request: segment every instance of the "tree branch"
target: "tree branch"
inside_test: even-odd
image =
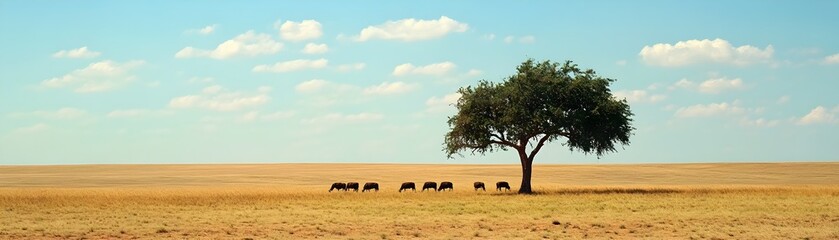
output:
[[[499,135],[494,133],[491,133],[491,137],[494,137],[498,139],[496,140],[494,140],[490,139],[490,142],[503,145],[509,146],[515,148],[517,148],[517,145],[513,144],[515,143],[510,142],[503,138]]]
[[[534,149],[531,152],[528,157],[528,159],[532,161],[535,156],[540,150],[544,145],[546,141],[550,138],[552,134],[545,134],[538,142],[538,143]]]

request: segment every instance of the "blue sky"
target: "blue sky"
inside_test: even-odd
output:
[[[544,148],[535,163],[591,163],[836,161],[839,151],[835,146],[839,129],[839,54],[838,1],[812,1],[804,4],[794,1],[636,1],[522,2],[448,1],[415,3],[310,1],[305,3],[242,1],[96,1],[74,2],[38,1],[1,1],[0,6],[0,146],[0,164],[171,163],[342,162],[443,163],[518,163],[512,151],[446,159],[441,147],[448,117],[454,113],[455,90],[481,80],[500,81],[514,73],[516,65],[528,58],[558,61],[571,60],[617,81],[611,86],[616,96],[630,101],[637,129],[630,145],[601,158],[569,151],[557,141]]]

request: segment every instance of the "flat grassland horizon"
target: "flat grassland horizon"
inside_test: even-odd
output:
[[[481,238],[491,239],[644,238],[721,239],[839,239],[839,162],[818,163],[714,163],[692,164],[561,165],[542,164],[534,166],[533,187],[540,194],[522,195],[495,191],[495,181],[508,181],[515,191],[520,183],[521,171],[518,165],[346,164],[222,164],[142,165],[0,166],[0,239],[105,238],[173,238],[278,239],[322,238],[331,239],[393,239],[416,238],[446,239]],[[426,181],[452,181],[454,192],[398,192],[399,185],[407,180],[421,184]],[[331,182],[379,182],[381,189],[376,193],[328,192]],[[474,181],[486,182],[487,192],[476,192],[471,188]]]

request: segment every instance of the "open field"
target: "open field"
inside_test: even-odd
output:
[[[539,165],[534,168],[534,186],[541,194],[526,196],[491,191],[475,193],[471,188],[472,181],[485,181],[491,189],[494,181],[507,180],[516,190],[521,171],[517,165],[404,165],[368,164],[183,165],[0,166],[0,238],[93,238],[191,238],[260,239],[267,238],[382,239],[424,238],[443,239],[483,238],[564,239],[568,238],[791,239],[839,239],[839,163],[780,163],[773,164]],[[399,182],[453,181],[456,191],[441,193],[398,193]],[[329,184],[335,181],[378,181],[383,189],[377,193],[328,193]]]

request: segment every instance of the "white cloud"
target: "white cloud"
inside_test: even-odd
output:
[[[372,113],[362,112],[364,113],[353,114],[349,114],[333,113],[317,117],[302,120],[303,123],[312,124],[330,124],[353,123],[366,123],[378,121],[383,119],[384,115],[377,113]]]
[[[311,80],[305,81],[297,85],[296,85],[295,89],[297,92],[304,93],[309,93],[318,91],[322,89],[327,86],[329,82],[324,80],[318,79],[313,79]]]
[[[267,55],[277,53],[283,48],[283,44],[274,40],[269,34],[258,34],[251,30],[245,33],[239,35],[218,45],[214,50],[207,50],[190,47],[189,46],[182,49],[175,54],[175,58],[188,58],[207,57],[215,59],[226,59],[238,56],[250,56]]]
[[[267,91],[264,91],[265,88],[260,87],[261,90],[256,93],[232,92],[220,87],[217,90],[211,86],[209,91],[205,88],[202,95],[189,95],[173,98],[169,103],[169,107],[182,109],[189,108],[200,108],[218,111],[234,111],[266,104],[270,99]]]
[[[89,50],[88,47],[84,46],[83,47],[76,49],[66,50],[62,50],[57,52],[52,55],[55,58],[93,58],[98,56],[102,53],[98,52]]]
[[[63,120],[76,119],[84,116],[88,113],[85,111],[80,109],[68,107],[64,107],[54,111],[42,111],[24,112],[10,113],[9,116],[16,117],[34,117],[50,119],[58,119]]]
[[[744,87],[743,82],[740,78],[731,79],[720,78],[716,79],[710,79],[703,82],[698,86],[698,90],[703,93],[710,93],[714,94],[719,93],[726,90],[732,90],[741,89]]]
[[[535,37],[531,35],[522,36],[516,37],[518,36],[509,35],[504,38],[504,42],[509,44],[510,43],[519,42],[517,43],[526,44],[534,43],[535,41]]]
[[[328,81],[320,79],[313,79],[311,80],[305,81],[295,86],[295,91],[299,93],[307,94],[316,93],[343,93],[357,93],[360,89],[359,87],[347,84],[341,84]]]
[[[74,91],[80,93],[100,92],[105,91],[112,90],[127,84],[134,80],[136,77],[129,74],[129,70],[133,69],[143,64],[143,61],[130,61],[122,64],[108,60],[89,64],[86,68],[76,70],[63,76],[49,79],[42,81],[40,85],[44,87],[53,88],[74,87]]]
[[[616,61],[616,65],[621,66],[625,66],[627,65],[627,61],[625,60],[618,60],[620,61]]]
[[[662,101],[666,99],[666,95],[656,95],[650,94],[645,90],[621,90],[613,92],[613,95],[618,99],[625,99],[631,103],[656,103]]]
[[[418,86],[415,84],[410,84],[402,82],[385,82],[378,85],[368,87],[363,90],[363,94],[368,95],[389,95],[406,93],[415,90]]]
[[[208,25],[204,27],[196,29],[190,29],[184,32],[186,33],[199,34],[204,35],[208,35],[214,32],[217,26],[216,24],[211,24],[213,25]]]
[[[490,41],[494,40],[496,37],[496,35],[494,34],[486,34],[488,35],[484,35],[483,38]]]
[[[474,77],[482,75],[483,73],[482,71],[475,69],[470,69],[466,74],[467,77]]]
[[[702,93],[711,94],[717,94],[723,92],[723,91],[744,89],[745,87],[744,82],[739,78],[730,79],[726,78],[712,78],[714,79],[709,79],[698,84],[695,83],[686,79],[682,79],[678,81],[668,88],[671,90],[673,90],[678,88],[698,91]]]
[[[460,99],[461,95],[460,93],[452,93],[444,96],[440,97],[433,96],[427,100],[425,104],[427,108],[426,111],[431,112],[440,112],[454,109],[454,107],[459,99]]]
[[[682,66],[701,63],[714,63],[731,64],[741,66],[764,62],[768,62],[772,57],[775,49],[770,45],[763,49],[748,45],[736,47],[730,44],[728,41],[718,38],[713,40],[706,39],[702,40],[695,40],[681,41],[674,44],[660,43],[644,47],[639,54],[646,63],[652,65],[671,67]]]
[[[308,54],[322,54],[328,52],[329,49],[327,44],[321,44],[310,43],[306,44],[302,51],[303,53]]]
[[[275,121],[286,119],[288,119],[294,116],[294,112],[281,111],[270,113],[264,114],[257,111],[251,111],[241,115],[238,119],[239,122],[247,122],[262,121],[266,122]]]
[[[436,75],[444,75],[452,71],[456,66],[454,63],[447,61],[446,62],[436,63],[423,66],[414,66],[413,64],[409,63],[402,64],[395,67],[392,73],[395,76],[402,76],[410,74]]]
[[[833,55],[825,57],[823,61],[823,63],[828,64],[839,64],[839,53]]]
[[[354,63],[352,64],[343,64],[338,66],[337,69],[338,71],[345,72],[356,70],[363,70],[366,66],[366,64],[364,63]]]
[[[282,62],[278,62],[272,65],[258,65],[253,68],[252,71],[257,72],[273,72],[278,73],[296,71],[308,69],[318,69],[326,67],[328,63],[328,60],[322,58],[315,60],[300,59]]]
[[[280,36],[285,40],[292,41],[299,41],[312,39],[316,39],[322,36],[322,25],[318,21],[314,20],[304,20],[300,22],[286,21],[280,25],[278,22],[277,26],[280,32]]]
[[[208,25],[210,26],[205,26],[205,27],[200,29],[198,32],[205,35],[209,34],[215,31],[216,25]]]
[[[403,19],[395,21],[389,21],[383,24],[375,26],[369,26],[363,29],[355,39],[358,41],[366,41],[374,39],[412,41],[426,40],[440,38],[452,32],[464,32],[468,29],[468,25],[444,16],[442,16],[438,19],[434,20],[418,20],[413,18]]]
[[[825,107],[821,106],[817,106],[817,107],[813,109],[806,115],[797,120],[796,123],[799,125],[806,125],[824,123],[833,123],[837,122],[837,117],[836,119],[835,113],[839,111],[836,111],[839,107],[833,111],[828,111]]]
[[[713,103],[705,105],[699,104],[681,108],[677,109],[675,115],[678,117],[686,118],[699,117],[708,117],[729,114],[740,114],[745,112],[745,109],[738,106],[736,101],[733,103]]]

